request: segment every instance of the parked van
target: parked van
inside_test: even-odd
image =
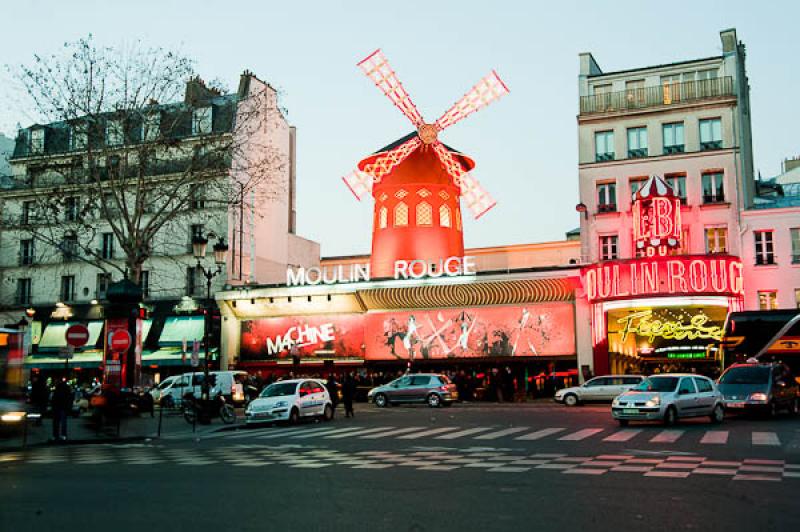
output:
[[[171,377],[169,384],[159,390],[159,401],[162,407],[169,408],[180,405],[185,394],[192,393],[196,398],[201,396],[204,379],[204,372],[193,372]],[[247,373],[243,371],[211,371],[209,375],[211,388],[210,393],[211,397],[221,394],[236,405],[243,404],[245,400],[244,391],[244,383],[247,377]]]

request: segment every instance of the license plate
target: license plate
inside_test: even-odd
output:
[[[622,410],[623,414],[637,414],[639,413],[638,409],[636,409],[626,408]]]
[[[742,402],[730,402],[725,405],[725,406],[729,408],[744,408],[745,404]]]

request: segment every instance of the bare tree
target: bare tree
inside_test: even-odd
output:
[[[268,131],[285,124],[273,89],[245,72],[236,94],[206,85],[194,72],[194,62],[183,54],[140,44],[114,48],[97,46],[91,36],[65,45],[61,54],[35,57],[32,63],[8,69],[21,84],[45,133],[38,134],[36,125],[22,132],[29,157],[27,185],[33,190],[27,208],[35,210],[35,219],[28,220],[24,230],[56,254],[63,254],[67,260],[87,261],[107,273],[115,270],[138,283],[144,262],[155,255],[170,256],[166,250],[159,251],[159,241],[168,246],[177,239],[168,231],[190,209],[215,210],[226,220],[230,206],[254,212],[266,201],[285,191],[282,175],[288,167],[288,151],[272,142]],[[112,232],[125,260],[112,257],[96,244],[98,232]]]

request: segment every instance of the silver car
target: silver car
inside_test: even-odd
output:
[[[575,406],[587,402],[609,402],[622,393],[629,390],[643,381],[644,377],[640,375],[606,375],[593,378],[586,381],[583,385],[579,386],[566,388],[556,391],[554,398],[556,402],[562,403],[568,406]]]
[[[724,420],[723,398],[713,381],[707,377],[690,374],[662,374],[649,377],[633,389],[618,396],[612,403],[612,416],[623,426],[627,426],[630,420],[655,421],[663,421],[665,425],[675,424],[679,418],[708,416],[713,423],[720,423]]]
[[[449,406],[458,399],[457,389],[447,376],[440,374],[407,374],[387,384],[374,388],[368,392],[368,401],[372,401],[376,406],[381,407],[402,403],[426,403],[431,407]]]

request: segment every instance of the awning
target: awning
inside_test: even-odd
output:
[[[191,362],[191,353],[186,353],[185,358],[180,348],[165,348],[155,351],[147,351],[142,354],[142,367],[155,366],[161,367],[172,366],[186,366],[188,372]],[[217,348],[212,348],[209,352],[211,360],[216,360]],[[201,348],[200,357],[201,367],[204,357],[204,352]]]
[[[72,325],[80,323],[76,321],[69,321],[65,322],[54,322],[48,323],[43,332],[38,345],[39,350],[57,350],[67,346],[65,334],[67,329]],[[83,349],[91,349],[95,347],[103,329],[103,320],[94,320],[86,323],[89,333],[89,339],[86,345]]]
[[[68,368],[77,369],[75,368],[86,369],[95,369],[99,368],[102,362],[102,351],[98,350],[93,350],[74,354],[72,359],[69,360]],[[52,356],[33,355],[25,357],[24,364],[26,368],[32,369],[36,368],[41,369],[61,369],[65,367],[65,359]]]
[[[166,318],[164,325],[158,344],[163,347],[170,346],[182,346],[184,340],[190,345],[194,340],[202,341],[204,334],[204,316],[173,316]]]

